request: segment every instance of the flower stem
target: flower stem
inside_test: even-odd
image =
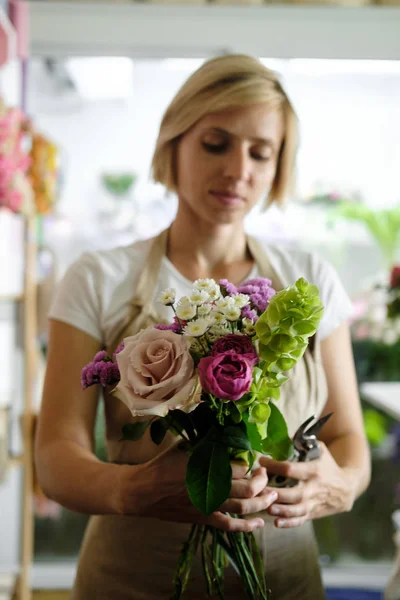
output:
[[[237,544],[236,534],[227,532],[227,537],[236,560],[236,563],[239,569],[241,578],[245,587],[245,591],[249,599],[250,600],[256,600],[255,592],[252,580],[246,568],[241,549]]]
[[[211,547],[212,563],[214,574],[214,580],[217,590],[217,592],[221,600],[224,600],[224,595],[223,590],[225,558],[223,551],[221,547],[218,543],[217,530],[216,528],[210,528],[212,536],[212,545]]]
[[[182,334],[183,330],[183,327],[181,322],[178,316],[177,315],[176,310],[174,306],[175,305],[171,305],[171,309],[172,308],[178,323]]]
[[[209,568],[207,552],[208,548],[207,547],[207,532],[208,528],[204,526],[201,542],[201,554],[203,570],[206,579],[207,587],[207,593],[210,597],[213,593],[213,586]]]
[[[173,582],[174,590],[171,600],[180,600],[188,582],[190,574],[193,558],[196,553],[202,532],[202,526],[196,524],[192,526],[188,539],[183,545],[179,558]]]

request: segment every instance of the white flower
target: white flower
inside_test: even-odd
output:
[[[218,300],[215,304],[216,308],[222,312],[226,309],[230,307],[234,307],[235,305],[233,298],[229,296],[227,296]]]
[[[243,329],[246,334],[251,336],[255,334],[255,326],[252,320],[247,318],[243,318],[242,322],[243,326]]]
[[[221,312],[214,308],[211,312],[210,315],[214,320],[216,324],[223,324],[225,321],[226,320],[224,314],[221,313]]]
[[[182,296],[179,300],[179,304],[182,305],[186,305],[191,304],[190,298],[187,296]]]
[[[250,299],[249,295],[245,294],[236,294],[232,296],[232,297],[236,306],[240,308],[242,308],[249,304],[250,300]]]
[[[230,306],[225,309],[223,313],[225,317],[228,321],[235,321],[239,319],[241,315],[241,310],[239,307],[235,306]]]
[[[216,283],[213,287],[208,290],[207,289],[210,299],[214,301],[215,301],[219,299],[221,295],[220,286],[217,284]]]
[[[203,290],[207,292],[209,292],[216,284],[215,279],[205,278],[203,279],[197,279],[194,283],[195,288],[199,290]]]
[[[187,324],[184,328],[183,332],[185,336],[195,337],[199,337],[203,335],[213,324],[213,319],[207,318],[199,318]]]
[[[195,304],[188,302],[180,300],[176,308],[176,314],[178,318],[187,321],[194,318],[196,316],[196,312],[197,308]]]
[[[198,290],[194,289],[190,297],[190,301],[198,306],[199,306],[205,303],[209,300],[209,295],[207,291],[203,290]]]
[[[210,312],[212,308],[212,305],[208,303],[207,303],[198,307],[198,316],[200,317],[204,317],[211,313]]]
[[[161,303],[167,306],[173,305],[175,301],[176,295],[176,290],[172,288],[167,288],[160,293],[157,300]]]

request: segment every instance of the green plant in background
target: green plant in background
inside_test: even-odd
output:
[[[388,419],[382,414],[376,410],[371,408],[364,408],[363,413],[364,427],[368,441],[371,445],[377,447],[383,443],[388,434]]]
[[[343,200],[338,202],[331,214],[331,223],[339,219],[344,219],[358,222],[364,224],[367,229],[377,244],[384,258],[385,264],[389,270],[396,261],[396,254],[399,247],[400,239],[400,204],[392,208],[375,210],[369,207],[362,202],[356,202],[347,200]]]
[[[104,186],[108,192],[115,196],[123,196],[127,194],[130,190],[136,181],[137,177],[135,173],[131,172],[127,172],[125,173],[115,174],[105,173],[101,175],[101,180]]]

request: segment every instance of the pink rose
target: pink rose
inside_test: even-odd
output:
[[[229,400],[236,401],[249,391],[252,381],[252,365],[248,359],[233,350],[226,351],[228,352],[202,358],[199,363],[198,367],[200,382],[204,391],[224,400]]]
[[[232,350],[246,358],[251,364],[253,366],[258,362],[259,358],[251,341],[248,336],[240,334],[229,334],[216,340],[213,346],[211,355],[214,355],[227,352],[227,351]]]
[[[199,400],[193,398],[196,381],[193,360],[189,352],[190,343],[186,338],[171,331],[165,331],[150,327],[133,336],[124,339],[124,349],[115,356],[120,370],[120,381],[115,389],[122,401],[127,405],[133,416],[151,415],[164,416],[172,409],[181,409],[187,412],[196,406],[192,405]]]

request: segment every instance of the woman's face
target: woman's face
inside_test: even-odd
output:
[[[177,150],[177,190],[181,209],[189,209],[195,216],[212,224],[228,224],[242,220],[261,197],[266,195],[274,179],[284,132],[283,118],[280,112],[262,105],[246,106],[207,115],[181,137]]]

